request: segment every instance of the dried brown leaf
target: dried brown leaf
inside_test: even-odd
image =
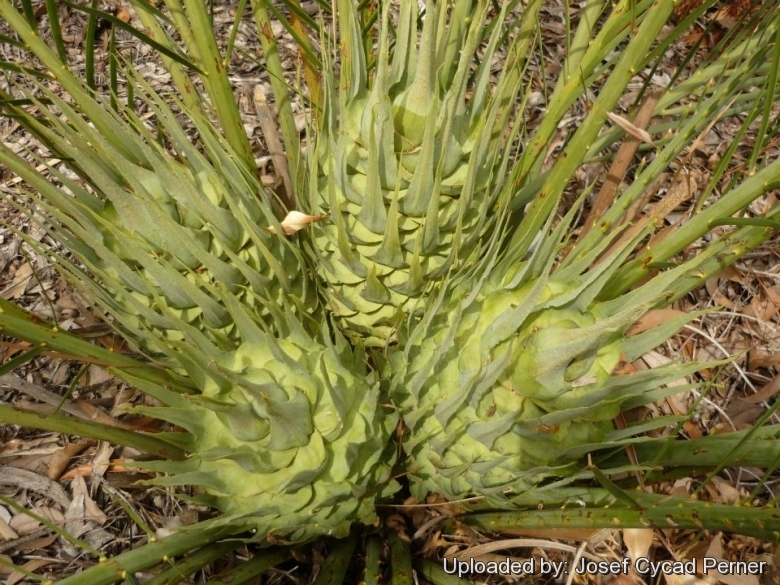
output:
[[[616,114],[610,112],[606,114],[610,120],[617,125],[627,133],[639,141],[650,144],[654,144],[652,137],[647,131],[634,125],[632,122]]]
[[[0,540],[6,541],[15,539],[19,537],[19,536],[4,519],[0,518]]]
[[[763,405],[752,405],[736,400],[729,403],[726,413],[731,421],[738,430],[751,427],[755,422],[765,411]]]
[[[760,292],[754,296],[748,306],[744,307],[743,312],[747,315],[756,317],[759,320],[765,322],[772,320],[777,313],[779,307],[766,295],[762,292]]]
[[[8,525],[13,531],[22,536],[29,534],[41,526],[41,523],[33,517],[26,514],[18,514],[12,518]]]
[[[777,375],[769,382],[763,386],[756,392],[750,396],[740,397],[741,401],[751,404],[758,404],[768,400],[775,396],[780,390],[780,375]]]
[[[51,480],[57,480],[68,466],[74,457],[83,451],[92,442],[85,441],[76,443],[69,443],[54,453],[48,464],[47,475]]]
[[[31,265],[26,262],[19,267],[14,275],[11,285],[2,292],[2,297],[7,300],[13,299],[17,299],[23,295],[33,276],[33,269]]]
[[[10,520],[9,525],[16,533],[22,536],[32,533],[42,525],[40,521],[25,513],[19,513]],[[64,518],[62,512],[55,508],[44,506],[35,506],[32,511],[36,514],[55,524],[60,525]]]
[[[718,278],[725,279],[741,284],[745,284],[744,276],[736,266],[732,265],[719,272],[716,276]]]
[[[717,501],[728,504],[735,504],[740,501],[741,497],[738,489],[737,489],[729,482],[726,479],[716,476],[712,478],[712,485],[717,489],[716,500]]]
[[[95,422],[101,424],[126,430],[137,430],[137,426],[133,424],[129,424],[112,417],[103,411],[98,407],[91,404],[83,400],[76,400],[75,404],[86,416],[81,418],[86,418],[91,422]]]
[[[692,421],[688,420],[683,423],[683,426],[686,433],[691,439],[697,439],[705,436],[699,425]]]
[[[666,308],[668,309],[661,309],[651,310],[644,314],[627,332],[627,336],[636,335],[643,332],[668,322],[678,317],[683,316],[686,312],[678,310]]]
[[[108,519],[105,514],[91,497],[83,477],[79,474],[74,477],[71,483],[71,490],[74,500],[78,497],[83,497],[83,503],[84,517],[103,526]]]
[[[14,550],[21,552],[39,552],[54,543],[59,537],[56,533],[50,535],[30,540],[25,540],[14,547]]]
[[[780,366],[780,354],[773,351],[760,348],[749,350],[748,355],[748,366],[752,371],[763,367],[770,368]]]
[[[114,379],[114,376],[105,367],[95,364],[90,364],[88,371],[88,378],[83,380],[92,386],[100,384],[104,384]]]
[[[705,289],[710,296],[711,297],[718,291],[720,283],[720,275],[715,275],[705,280]]]
[[[102,477],[104,476],[110,465],[114,450],[114,447],[109,442],[101,441],[95,454],[92,461],[92,475],[96,475]]]
[[[75,496],[65,514],[66,521],[63,528],[72,536],[78,538],[88,529],[87,525],[84,521],[85,517],[84,495]]]
[[[29,561],[20,566],[29,572],[33,572],[50,564],[57,562],[53,559],[45,559],[38,558]],[[4,585],[15,585],[27,577],[26,573],[19,571],[15,571],[9,575]]]
[[[138,472],[136,468],[126,467],[122,464],[122,460],[118,460],[109,466],[109,471],[115,473],[115,486],[121,484],[123,476],[119,474],[122,474],[138,475]],[[78,473],[85,477],[93,475],[93,468],[92,464],[85,464],[70,470],[62,475],[60,481],[73,479]]]
[[[733,302],[724,294],[717,288],[712,296],[713,302],[719,306],[729,309],[734,309],[735,307]]]
[[[692,480],[691,478],[682,478],[675,481],[670,491],[670,495],[679,498],[683,499],[687,499],[690,495]]]

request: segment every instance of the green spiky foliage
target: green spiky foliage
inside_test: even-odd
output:
[[[664,385],[696,372],[703,365],[674,363],[647,371],[615,376],[614,372],[622,361],[631,363],[700,314],[686,315],[635,336],[627,337],[627,330],[649,310],[665,304],[675,284],[698,269],[697,263],[665,272],[635,290],[611,300],[598,300],[619,267],[626,252],[583,273],[598,254],[553,267],[563,223],[515,272],[476,283],[470,280],[449,284],[420,323],[409,328],[403,351],[394,352],[396,378],[394,396],[402,411],[407,433],[404,444],[409,456],[413,492],[420,499],[430,492],[440,492],[457,499],[479,493],[495,506],[511,506],[513,498],[543,491],[551,478],[582,477],[581,456],[591,448],[620,445],[632,436],[632,431],[616,430],[613,421],[621,411],[654,401],[681,388],[664,389]],[[659,420],[654,426],[668,426],[670,420]]]
[[[27,184],[14,204],[47,229],[53,245],[26,240],[54,261],[79,291],[143,354],[143,361],[105,351],[36,321],[1,300],[0,323],[7,334],[53,350],[104,365],[158,402],[135,409],[169,424],[165,433],[141,434],[108,430],[60,415],[44,420],[0,404],[0,420],[118,441],[161,458],[136,464],[159,474],[151,484],[196,487],[194,501],[220,509],[221,516],[77,574],[69,583],[107,583],[190,550],[190,556],[158,577],[175,580],[241,541],[302,542],[323,534],[345,536],[353,522],[374,522],[377,502],[398,489],[390,478],[397,451],[390,437],[397,426],[413,495],[477,496],[483,507],[532,508],[516,524],[543,518],[594,526],[732,527],[765,538],[780,526],[773,511],[755,509],[738,522],[733,508],[699,506],[693,511],[653,494],[631,497],[619,474],[664,473],[657,459],[670,442],[644,438],[644,431],[683,422],[670,417],[616,431],[611,420],[621,411],[652,402],[674,390],[664,386],[703,367],[678,363],[646,372],[619,376],[615,367],[656,347],[696,315],[688,315],[628,337],[631,326],[647,311],[668,304],[776,233],[779,207],[756,219],[745,213],[751,202],[780,185],[780,162],[768,160],[767,147],[776,132],[779,7],[764,6],[749,27],[736,28],[687,79],[684,68],[657,92],[646,91],[661,56],[712,0],[677,26],[668,24],[673,4],[665,0],[594,1],[566,14],[566,61],[553,73],[540,36],[541,0],[496,4],[485,0],[401,5],[339,2],[332,27],[313,20],[291,0],[289,28],[300,46],[311,108],[303,150],[269,17],[285,18],[275,5],[259,0],[252,4],[285,144],[294,202],[263,190],[227,74],[238,21],[224,44],[219,44],[203,2],[168,0],[159,9],[138,0],[133,5],[144,30],[112,21],[160,54],[171,76],[170,94],[157,93],[114,52],[111,66],[125,74],[129,105],[115,89],[106,98],[70,70],[53,3],[48,3],[53,49],[39,32],[31,3],[0,0],[0,15],[16,33],[11,43],[31,60],[23,66],[1,63],[15,76],[23,99],[2,94],[2,114],[18,119],[62,164],[0,146],[0,160]],[[692,143],[721,119],[737,115],[737,138],[707,179],[690,177],[697,213],[661,238],[656,229],[679,202],[672,193],[640,214],[665,173],[685,167]],[[676,445],[669,465],[708,471],[736,463],[769,468],[779,458],[776,426]],[[658,117],[640,159],[604,204],[589,170],[613,157],[618,144],[632,141],[606,119],[614,111],[631,120],[642,102]],[[357,540],[355,534],[331,546],[321,578],[343,578]],[[295,236],[284,236],[283,216],[292,203],[323,220]],[[404,537],[390,536],[390,565],[400,581],[411,571]],[[755,132],[749,163],[724,187],[739,143]],[[366,552],[366,575],[379,575],[381,553],[374,542]],[[704,235],[711,245],[691,259],[679,255]],[[512,526],[511,519],[474,516],[474,526]],[[252,562],[245,575],[255,575],[286,555],[270,554],[268,563]],[[574,129],[567,122],[576,103],[587,105]],[[306,26],[318,30],[320,53],[307,41]],[[639,95],[625,112],[617,106],[631,89]],[[105,14],[81,6],[93,24]],[[185,133],[179,121],[183,114],[196,132]],[[634,446],[639,464],[620,454]]]
[[[20,207],[39,205],[48,215],[47,228],[57,231],[57,237],[95,277],[85,278],[82,267],[58,257],[57,262],[112,315],[128,337],[153,352],[166,353],[169,343],[183,340],[182,323],[197,329],[221,348],[234,348],[241,340],[231,305],[241,305],[252,321],[273,327],[271,313],[275,306],[306,314],[317,313],[317,298],[306,276],[306,262],[298,249],[287,241],[255,175],[233,155],[209,119],[206,106],[192,107],[187,112],[202,142],[193,146],[170,107],[138,77],[130,82],[139,84],[139,96],[157,119],[157,129],[147,126],[130,107],[115,111],[106,100],[93,96],[78,78],[63,70],[59,80],[79,106],[66,101],[39,82],[30,98],[42,115],[24,118],[30,131],[73,171],[84,183],[54,167],[48,169],[57,185],[36,172],[3,146],[3,157],[10,169],[36,189]],[[26,42],[51,67],[56,67],[57,57],[33,31],[21,29]],[[21,16],[6,7],[9,20],[22,28]],[[9,114],[23,115],[19,109],[11,108]]]
[[[169,475],[155,480],[159,485],[201,485],[209,495],[202,499],[224,512],[224,520],[254,521],[258,539],[299,542],[321,534],[346,535],[353,521],[373,522],[375,499],[393,491],[395,484],[387,481],[394,458],[387,446],[397,418],[381,397],[377,375],[370,370],[360,346],[353,348],[321,322],[316,295],[308,283],[307,265],[300,251],[288,241],[255,175],[235,157],[209,118],[211,110],[205,102],[187,111],[201,139],[193,146],[169,105],[137,77],[138,96],[157,119],[156,133],[147,128],[132,108],[115,106],[88,91],[68,69],[58,68],[58,81],[78,103],[78,109],[38,82],[28,97],[41,114],[25,118],[28,129],[62,159],[79,179],[49,166],[49,180],[5,146],[0,146],[0,158],[33,188],[17,207],[31,215],[43,210],[39,220],[73,256],[68,257],[28,242],[50,255],[76,288],[107,313],[116,327],[154,361],[182,375],[187,388],[172,390],[149,384],[143,389],[165,406],[138,409],[187,430],[169,439],[190,453],[186,461],[144,464]],[[4,2],[0,11],[43,63],[57,64],[60,60],[14,8]]]
[[[341,76],[324,75],[324,108],[318,128],[310,200],[311,213],[328,215],[330,219],[313,227],[318,254],[318,272],[325,282],[329,306],[345,329],[380,347],[395,341],[395,332],[405,316],[420,307],[420,298],[451,270],[473,255],[495,224],[491,210],[510,151],[504,131],[519,88],[517,62],[508,66],[497,89],[492,86],[492,63],[504,31],[498,26],[486,37],[483,27],[488,6],[459,1],[449,11],[443,3],[435,3],[421,18],[416,2],[402,2],[393,48],[391,52],[389,4],[384,4],[379,19],[376,53],[365,54],[360,21],[351,2],[339,2],[340,51],[345,57],[340,65]],[[471,69],[483,41],[487,42],[478,69]],[[423,23],[419,39],[416,24],[419,18]],[[323,70],[330,71],[333,65],[326,59]]]
[[[780,164],[773,162],[735,188],[728,190],[693,222],[677,229],[683,237],[671,242],[672,237],[636,253],[635,248],[655,230],[663,202],[633,227],[625,215],[665,163],[679,157],[687,143],[677,137],[697,135],[720,115],[723,102],[732,101],[747,77],[762,81],[768,64],[777,59],[777,45],[759,45],[775,38],[780,20],[774,9],[754,37],[737,43],[727,52],[726,67],[707,70],[721,79],[713,94],[701,96],[696,115],[690,107],[678,122],[676,137],[658,144],[654,159],[604,212],[599,225],[579,238],[567,233],[585,198],[581,197],[561,220],[555,217],[568,178],[575,169],[607,144],[597,138],[607,111],[611,111],[633,75],[632,52],[657,37],[670,14],[662,11],[645,13],[626,48],[602,83],[600,96],[548,172],[540,172],[546,151],[533,149],[539,135],[555,126],[555,117],[539,126],[513,170],[531,204],[522,210],[510,199],[506,241],[497,238],[483,254],[483,261],[451,273],[439,293],[428,298],[423,316],[410,318],[401,329],[399,348],[390,350],[392,393],[406,425],[404,440],[413,492],[421,500],[429,492],[439,492],[454,500],[477,494],[493,505],[505,507],[537,497],[583,476],[582,455],[598,449],[632,443],[640,433],[680,421],[664,419],[618,431],[612,422],[621,411],[652,402],[672,391],[664,386],[699,369],[703,365],[673,363],[668,366],[625,375],[614,374],[621,360],[629,363],[661,344],[698,314],[687,315],[628,338],[627,332],[647,311],[667,305],[748,250],[758,234],[740,229],[714,241],[695,257],[659,273],[653,262],[664,261],[707,231],[713,221],[741,211],[753,197],[779,184]],[[591,56],[608,37],[601,37],[589,45],[579,65],[586,80]],[[561,78],[549,102],[566,99],[567,78]],[[683,94],[673,85],[658,99],[667,105]],[[603,24],[606,30],[626,15],[615,9]],[[772,232],[761,230],[758,240]]]
[[[290,329],[282,340],[259,331],[245,338],[238,350],[209,354],[209,367],[203,368],[205,355],[184,345],[189,378],[198,382],[199,393],[185,396],[167,391],[146,390],[166,407],[137,407],[139,411],[176,424],[190,432],[184,445],[191,457],[181,462],[162,461],[141,463],[144,468],[168,474],[153,481],[158,485],[198,485],[210,494],[198,500],[224,512],[223,522],[253,520],[259,536],[276,542],[303,542],[319,535],[347,536],[352,522],[372,523],[375,518],[375,500],[391,495],[398,486],[388,480],[394,457],[388,440],[397,420],[392,410],[381,404],[378,377],[366,367],[362,353],[354,350],[337,334],[335,344],[315,342],[290,318]]]

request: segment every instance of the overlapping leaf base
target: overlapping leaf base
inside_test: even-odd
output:
[[[312,186],[311,206],[314,213],[330,215],[330,220],[315,226],[320,275],[325,281],[330,307],[346,328],[375,346],[394,341],[395,331],[405,315],[420,307],[420,296],[462,260],[476,253],[480,239],[489,238],[492,219],[488,211],[496,196],[490,184],[503,147],[502,127],[516,86],[511,83],[512,72],[498,88],[490,88],[490,61],[500,35],[498,26],[475,75],[471,68],[475,52],[483,39],[487,5],[474,8],[462,0],[448,13],[443,4],[432,5],[424,17],[422,36],[418,42],[416,23],[418,18],[416,2],[402,2],[398,37],[391,57],[388,38],[390,3],[385,3],[375,72],[369,81],[358,21],[351,2],[340,2],[340,21],[345,49],[338,94],[335,79],[326,74],[325,114],[318,138],[315,173],[320,180]]]
[[[664,300],[666,290],[692,266],[668,271],[636,290],[612,301],[594,301],[620,263],[620,254],[579,277],[577,263],[550,276],[549,243],[519,270],[515,276],[475,285],[468,281],[453,289],[452,298],[431,303],[427,316],[410,331],[405,350],[395,352],[391,359],[397,375],[392,393],[401,410],[406,428],[403,445],[409,457],[413,492],[421,500],[428,492],[440,492],[453,499],[479,493],[496,505],[507,505],[513,496],[544,485],[546,479],[563,478],[583,469],[574,462],[583,454],[618,440],[612,421],[624,408],[645,403],[650,392],[663,392],[663,385],[699,368],[698,364],[672,366],[624,376],[612,375],[621,360],[632,361],[664,341],[691,317],[687,315],[629,338],[625,332],[641,315]]]
[[[269,205],[257,197],[262,187],[231,158],[209,122],[193,113],[206,147],[206,154],[199,151],[182,131],[169,107],[151,95],[146,97],[181,156],[178,161],[155,142],[154,137],[130,109],[122,112],[129,122],[92,97],[83,96],[83,108],[93,114],[93,127],[81,119],[78,112],[52,92],[44,93],[69,120],[64,122],[48,109],[45,123],[32,126],[62,159],[68,160],[81,177],[88,177],[88,186],[52,168],[51,173],[63,184],[64,190],[39,176],[31,166],[11,157],[8,164],[40,191],[29,199],[51,214],[47,222],[67,248],[74,252],[99,282],[62,257],[56,257],[78,287],[84,289],[116,318],[116,323],[144,349],[160,354],[168,353],[167,343],[182,341],[181,324],[195,327],[221,348],[232,349],[242,341],[228,306],[238,302],[255,322],[273,327],[269,306],[281,306],[304,313],[316,311],[317,300],[305,277],[305,263],[300,252],[283,237],[271,232],[279,225]]]
[[[284,235],[273,206],[254,175],[225,144],[204,103],[188,112],[200,140],[194,145],[169,105],[139,77],[132,80],[141,88],[136,95],[156,118],[160,141],[130,106],[113,108],[85,88],[66,68],[59,68],[59,80],[78,101],[78,109],[41,85],[36,88],[57,108],[47,108],[33,97],[44,119],[25,118],[27,125],[79,178],[52,168],[53,182],[1,145],[0,158],[37,190],[20,207],[37,216],[73,256],[48,251],[84,295],[112,316],[113,323],[145,352],[148,358],[182,380],[189,393],[131,379],[165,406],[139,406],[138,410],[172,423],[188,431],[161,434],[190,453],[185,461],[144,462],[145,467],[168,474],[152,482],[161,485],[192,485],[206,491],[197,498],[223,511],[225,523],[238,518],[254,522],[258,539],[299,542],[324,534],[345,535],[353,522],[373,522],[376,499],[398,488],[389,478],[396,456],[389,441],[398,417],[380,392],[378,376],[369,369],[362,344],[350,346],[321,313],[302,251]],[[57,60],[14,8],[2,6],[42,59]]]
[[[160,485],[199,485],[210,495],[198,499],[223,511],[226,521],[241,517],[255,521],[260,537],[275,541],[300,542],[322,534],[345,536],[352,522],[372,523],[375,517],[375,500],[393,493],[398,486],[388,478],[395,458],[389,440],[398,418],[380,395],[378,377],[363,364],[361,352],[354,352],[339,335],[337,345],[323,345],[307,337],[303,330],[294,330],[284,341],[261,335],[232,352],[222,354],[209,363],[187,346],[182,346],[182,359],[192,380],[202,381],[202,394],[183,395],[157,390],[152,392],[166,407],[140,407],[141,411],[176,424],[189,431],[190,458],[185,461],[142,463],[145,467],[170,474],[153,481]]]

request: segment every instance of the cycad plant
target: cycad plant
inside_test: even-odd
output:
[[[203,141],[205,156],[192,146],[175,121],[171,108],[156,96],[145,95],[145,103],[157,112],[161,131],[177,154],[177,161],[129,109],[118,112],[91,94],[69,71],[62,75],[73,105],[38,83],[30,97],[44,115],[29,118],[30,130],[91,182],[87,186],[51,168],[56,186],[2,146],[8,166],[38,191],[20,206],[39,205],[51,229],[62,230],[62,241],[83,266],[57,255],[55,260],[80,288],[112,315],[114,324],[156,362],[187,381],[173,393],[162,385],[145,389],[164,406],[138,409],[188,430],[167,438],[192,454],[185,462],[149,462],[149,468],[173,472],[162,483],[201,485],[210,493],[209,501],[226,512],[225,519],[256,517],[266,538],[296,541],[323,533],[345,534],[352,520],[373,521],[373,498],[382,492],[394,459],[383,453],[395,424],[394,413],[381,403],[377,376],[371,372],[360,350],[318,324],[316,295],[306,281],[307,267],[299,252],[286,241],[267,201],[258,198],[259,184],[220,142],[212,123],[194,111],[190,113]],[[45,58],[58,59],[28,26],[22,15],[6,4],[3,17],[29,35],[24,39]],[[87,122],[75,108],[87,113]]]
[[[364,54],[358,15],[351,3],[340,4],[338,20],[342,46],[348,47],[337,87],[332,79],[323,80],[324,105],[316,139],[316,155],[307,199],[312,211],[329,215],[330,221],[313,226],[319,271],[331,309],[345,327],[377,347],[394,343],[397,330],[406,316],[422,308],[421,298],[450,272],[472,258],[496,226],[495,217],[490,211],[496,200],[495,175],[501,176],[516,144],[503,132],[516,107],[522,63],[517,53],[527,50],[534,21],[528,18],[510,55],[507,72],[497,86],[491,85],[491,72],[504,30],[496,25],[488,36],[483,32],[488,5],[472,7],[470,2],[456,3],[450,13],[444,4],[436,4],[424,18],[418,40],[418,7],[414,2],[401,3],[397,36],[391,53],[389,2],[382,6],[376,54]],[[479,67],[473,71],[477,49],[484,50]]]
[[[731,529],[766,538],[780,524],[769,510],[690,505],[626,491],[624,473],[649,483],[670,443],[643,434],[685,421],[671,416],[616,430],[613,421],[620,413],[681,390],[670,384],[705,367],[677,362],[638,374],[615,372],[665,341],[698,314],[684,315],[629,335],[642,316],[677,299],[775,233],[777,207],[758,218],[745,213],[751,202],[780,185],[780,161],[769,161],[780,58],[780,8],[765,5],[720,42],[695,68],[682,67],[674,78],[652,77],[663,55],[712,1],[673,25],[669,1],[590,2],[564,13],[566,60],[552,73],[541,37],[542,0],[496,4],[486,1],[356,4],[343,0],[314,20],[291,1],[287,12],[260,0],[249,7],[260,34],[286,155],[274,158],[278,173],[289,177],[287,194],[275,194],[262,187],[228,76],[236,29],[218,35],[203,3],[167,0],[163,9],[138,1],[130,25],[88,6],[68,5],[87,15],[90,28],[102,17],[156,51],[172,76],[166,92],[155,91],[125,56],[113,50],[108,92],[71,69],[54,2],[48,4],[49,29],[39,27],[31,3],[0,0],[8,35],[2,37],[25,61],[1,63],[11,86],[1,97],[2,114],[18,121],[48,152],[16,152],[0,144],[0,159],[25,185],[8,203],[46,229],[49,244],[18,234],[50,261],[132,347],[133,357],[97,348],[3,302],[2,331],[31,344],[27,357],[48,350],[102,364],[156,401],[133,409],[170,425],[152,435],[111,431],[58,414],[44,420],[0,404],[0,420],[110,439],[159,457],[133,464],[158,473],[151,484],[196,487],[195,501],[219,509],[222,515],[72,578],[105,583],[189,551],[190,557],[159,578],[180,576],[249,539],[263,545],[306,541],[320,535],[347,536],[352,522],[374,523],[377,504],[400,489],[393,477],[401,474],[419,501],[435,491],[452,499],[477,496],[477,511],[497,507],[521,511],[510,521],[649,526],[665,521],[692,528]],[[713,470],[749,458],[750,465],[768,468],[777,457],[775,427],[676,444],[674,466]],[[739,120],[737,138],[707,178],[684,171],[695,141],[723,119]],[[295,92],[285,83],[276,41],[268,35],[272,15],[285,23],[300,48],[302,74]],[[691,198],[694,211],[671,231],[658,232],[667,214]],[[536,507],[574,502],[593,507],[593,514],[545,514]],[[307,110],[305,145],[296,131],[291,95]],[[559,135],[576,103],[588,105],[566,140]],[[737,146],[754,140],[745,169],[731,169]],[[612,161],[611,174],[577,181],[578,172]],[[245,579],[285,557],[274,552],[241,574]],[[366,547],[367,572],[376,571],[381,556],[373,539]],[[615,114],[629,87],[637,96],[628,113]],[[688,245],[708,235],[707,249],[686,258]],[[313,224],[296,233],[287,214]],[[355,536],[331,554],[349,557]],[[476,514],[477,526],[501,528]],[[407,569],[394,553],[394,572]],[[653,114],[663,121],[644,130]]]

